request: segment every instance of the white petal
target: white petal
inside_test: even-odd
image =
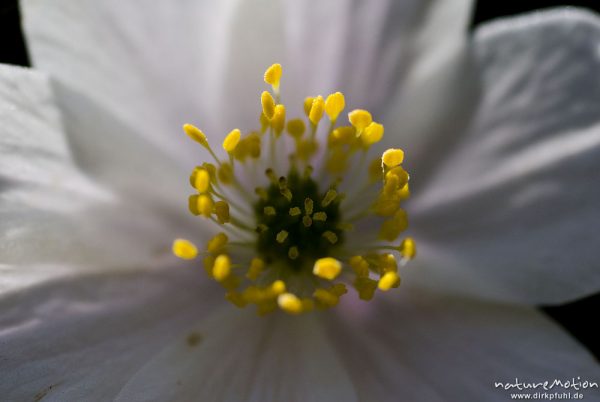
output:
[[[66,262],[89,266],[102,262],[108,265],[116,264],[123,267],[167,253],[173,237],[190,234],[189,227],[182,224],[174,225],[173,212],[147,209],[143,203],[127,200],[108,190],[79,171],[63,133],[62,123],[47,78],[43,75],[34,71],[6,66],[0,66],[0,182],[0,263],[24,269],[23,264]]]
[[[397,294],[383,300],[371,302],[368,314],[356,315],[356,306],[340,306],[347,311],[345,317],[329,320],[329,333],[348,368],[359,395],[359,400],[389,402],[401,400],[454,401],[463,400],[507,401],[510,397],[509,391],[494,389],[494,381],[512,382],[516,377],[523,381],[568,380],[580,376],[582,380],[597,381],[600,369],[593,357],[553,322],[535,310],[530,308],[480,302],[475,300],[433,294],[425,291],[400,287]],[[586,396],[596,395],[598,389],[591,389]]]
[[[189,144],[181,133],[181,125],[188,121],[203,121],[210,117],[212,98],[216,91],[206,91],[218,77],[212,73],[222,67],[220,54],[222,46],[215,46],[215,33],[221,37],[229,25],[227,20],[232,1],[214,2],[182,2],[176,6],[170,2],[149,4],[142,1],[111,1],[103,2],[62,0],[50,7],[43,1],[32,0],[21,2],[26,34],[34,65],[51,73],[71,90],[89,96],[99,107],[116,116],[128,126],[139,128],[144,135],[165,150],[179,157],[192,155]],[[76,107],[77,97],[65,96],[65,108]],[[81,116],[92,120],[94,116]]]
[[[313,316],[293,317],[274,316],[263,318],[257,317],[248,311],[238,311],[229,306],[196,326],[194,330],[202,336],[202,343],[194,348],[176,340],[151,361],[124,387],[117,401],[162,401],[166,400],[239,401],[273,402],[278,401],[326,402],[333,401],[356,401],[353,388],[333,349]]]
[[[387,108],[382,120],[386,127],[383,143],[388,147],[401,148],[407,152],[405,164],[411,171],[418,171],[421,177],[430,172],[429,168],[439,157],[456,136],[454,134],[464,129],[476,105],[478,98],[478,84],[473,78],[473,65],[469,49],[467,27],[470,21],[472,5],[470,1],[432,2],[429,12],[423,13],[421,27],[415,34],[414,42],[404,51],[409,62],[405,68],[399,70],[402,84],[396,87],[390,86],[395,90],[385,101]],[[421,187],[420,181],[413,181],[412,185],[413,191]],[[398,79],[392,78],[382,85],[388,85]]]
[[[150,359],[167,344],[179,342],[186,346],[187,329],[210,312],[221,299],[214,294],[218,286],[206,287],[199,285],[198,277],[204,273],[197,270],[183,271],[181,267],[170,267],[178,272],[152,271],[134,274],[107,274],[82,277],[54,282],[26,293],[0,299],[0,342],[2,353],[0,361],[0,390],[3,400],[25,400],[72,401],[76,400],[97,401],[112,400],[129,379]]]
[[[378,107],[386,103],[390,94],[401,85],[403,76],[437,63],[437,59],[456,48],[445,43],[462,41],[470,12],[470,0],[422,2],[408,0],[397,2],[382,0],[363,4],[350,0],[331,2],[263,1],[183,2],[176,7],[170,4],[149,4],[137,1],[112,1],[106,2],[63,0],[51,7],[39,0],[22,1],[26,33],[35,65],[50,72],[78,95],[72,98],[66,93],[65,104],[67,109],[75,107],[79,96],[85,94],[129,126],[137,127],[162,148],[179,157],[193,155],[185,138],[177,134],[182,122],[197,122],[213,136],[219,136],[236,126],[249,130],[257,125],[258,95],[265,87],[261,77],[265,67],[275,62],[283,63],[286,72],[283,83],[284,99],[298,100],[306,95],[344,89],[357,107]],[[295,105],[294,114],[301,112],[300,105]]]
[[[600,85],[596,77],[600,67],[600,19],[582,11],[550,11],[495,23],[478,30],[474,44],[483,88],[482,102],[470,129],[440,165],[426,190],[411,201],[413,227],[423,242],[434,251],[440,278],[423,278],[433,284],[460,288],[462,277],[468,277],[472,285],[467,291],[501,299],[540,303],[557,303],[583,296],[600,290],[600,272],[597,268],[597,247],[594,241],[600,220],[597,207],[600,202],[600,192],[597,182],[600,163]],[[414,180],[419,180],[418,172],[413,173]]]

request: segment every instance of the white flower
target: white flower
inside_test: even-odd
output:
[[[400,400],[505,400],[507,396],[493,387],[493,382],[519,378],[539,380],[577,376],[598,380],[598,365],[583,348],[530,305],[537,303],[559,303],[597,291],[600,283],[594,237],[599,221],[597,179],[600,146],[599,18],[580,11],[552,11],[489,24],[464,43],[469,4],[461,2],[277,2],[243,1],[152,3],[137,1],[22,1],[26,31],[34,64],[39,71],[0,66],[0,374],[0,394],[3,400],[395,401]],[[278,60],[286,67],[286,92],[294,105],[305,95],[343,90],[354,106],[368,107],[386,126],[386,139],[405,148],[414,196],[407,207],[420,256],[405,270],[401,289],[364,305],[351,302],[329,312],[290,317],[278,313],[262,318],[224,303],[221,288],[202,279],[196,262],[184,267],[168,253],[173,237],[198,238],[204,229],[185,210],[187,172],[197,163],[198,152],[178,131],[183,122],[193,122],[209,133],[226,133],[233,127],[254,128],[256,97],[264,67]]]

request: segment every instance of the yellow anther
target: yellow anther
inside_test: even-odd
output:
[[[201,195],[194,195],[189,197],[189,208],[193,215],[201,215],[205,217],[210,217],[212,213],[214,204],[212,200],[209,196],[203,194]]]
[[[287,131],[293,138],[298,139],[302,137],[306,129],[304,121],[301,119],[291,119],[293,120],[289,120],[286,127]]]
[[[330,94],[327,98],[325,102],[325,111],[332,122],[336,122],[337,118],[345,106],[345,100],[344,96],[341,92],[337,92],[333,94]]]
[[[329,289],[330,291],[331,292],[339,297],[347,293],[348,291],[346,285],[342,283],[336,283]]]
[[[375,122],[370,123],[364,130],[361,136],[361,140],[363,144],[368,147],[375,143],[379,142],[383,138],[384,132],[384,126]]]
[[[268,84],[272,85],[273,89],[277,91],[279,87],[282,74],[282,68],[281,64],[277,63],[267,68],[264,74],[264,81]]]
[[[219,168],[217,174],[219,179],[221,183],[225,184],[229,184],[233,183],[234,179],[234,174],[232,165],[228,163],[222,163]]]
[[[304,201],[304,206],[306,216],[307,215],[311,215],[313,212],[314,201],[310,198],[306,198]]]
[[[255,159],[259,158],[261,154],[261,138],[259,134],[255,132],[249,134],[246,138],[247,150],[249,156]]]
[[[379,235],[383,240],[391,241],[395,240],[399,235],[402,232],[407,228],[408,224],[408,220],[406,212],[400,208],[394,215],[391,219],[384,221],[381,227]]]
[[[267,206],[263,208],[263,213],[267,216],[274,216],[276,215],[276,211],[274,207],[270,206]]]
[[[215,259],[212,271],[213,276],[217,281],[221,282],[225,280],[230,274],[231,270],[231,262],[229,258],[226,254],[221,254]]]
[[[275,113],[275,102],[272,96],[269,91],[264,91],[261,95],[261,101],[262,109],[263,113],[269,120],[272,119]]]
[[[350,126],[342,126],[337,128],[332,131],[328,138],[328,147],[336,147],[344,145],[352,145],[356,140],[356,131],[354,127]]]
[[[289,233],[287,231],[283,230],[279,231],[276,236],[276,241],[281,244],[284,243],[287,238]]]
[[[203,169],[198,169],[195,175],[194,186],[198,192],[203,193],[207,192],[210,186],[210,176],[207,170]]]
[[[256,232],[260,234],[264,233],[268,230],[268,226],[265,226],[267,225],[260,223],[262,224],[258,224],[256,228]]]
[[[286,110],[284,104],[277,104],[275,108],[273,117],[271,121],[271,124],[276,136],[280,136],[285,126]]]
[[[309,115],[308,114],[309,119],[313,125],[317,125],[322,118],[325,106],[325,103],[322,96],[318,96],[313,99]]]
[[[388,271],[379,279],[378,284],[378,288],[383,291],[387,291],[392,288],[397,287],[399,286],[400,282],[400,278],[396,272],[392,271]]]
[[[289,209],[289,215],[292,216],[297,216],[301,214],[301,209],[298,207],[293,207]]]
[[[383,153],[382,157],[382,161],[385,166],[390,167],[394,167],[399,165],[403,162],[404,156],[404,152],[400,149],[388,149]]]
[[[246,138],[241,139],[236,147],[232,153],[233,157],[238,160],[242,161],[246,161],[245,160],[249,153],[249,143],[246,136]]]
[[[303,108],[306,116],[309,117],[313,102],[315,98],[313,97],[306,97],[303,104]]]
[[[399,186],[403,185],[399,176],[395,175],[386,175],[384,185],[382,191],[382,196],[390,198],[394,196],[397,191],[402,187]]]
[[[205,270],[209,277],[213,278],[212,269],[214,264],[215,258],[214,256],[210,255],[209,255],[203,258],[203,266]]]
[[[398,179],[394,186],[394,191],[400,190],[402,188],[407,184],[409,180],[409,176],[407,172],[400,166],[396,166],[391,169],[386,173],[385,177],[386,181],[387,181],[395,177]]]
[[[238,129],[234,129],[227,135],[223,142],[222,146],[225,151],[229,153],[233,152],[237,146],[241,138],[241,131]]]
[[[348,114],[348,118],[351,124],[356,128],[357,132],[356,136],[360,136],[365,128],[371,124],[372,120],[372,116],[368,111],[360,109],[355,109]]]
[[[306,215],[302,218],[303,225],[306,227],[310,227],[312,224],[312,218],[310,216]]]
[[[314,291],[313,296],[320,306],[325,307],[332,307],[338,304],[339,300],[339,296],[333,293],[328,290],[322,288],[318,288]]]
[[[326,257],[317,260],[314,265],[313,270],[313,274],[324,279],[331,280],[335,279],[341,272],[342,266],[340,262],[334,258],[330,257]]]
[[[281,293],[277,299],[277,303],[282,310],[290,314],[298,314],[302,313],[303,309],[302,301],[295,295],[291,293]]]
[[[329,189],[326,193],[321,203],[321,206],[326,207],[334,201],[337,196],[337,192],[335,190],[331,189]]]
[[[353,270],[355,274],[359,277],[369,277],[369,263],[361,256],[354,256],[349,259],[349,264]]]
[[[292,194],[288,187],[287,180],[284,176],[283,176],[279,178],[278,183],[280,191],[281,194],[290,202],[292,198]]]
[[[369,163],[368,172],[369,176],[369,180],[373,183],[381,180],[383,176],[382,162],[381,158],[376,158]]]
[[[193,140],[199,143],[203,146],[207,148],[209,146],[206,135],[199,129],[191,124],[184,124],[183,127],[184,132]]]
[[[221,232],[216,235],[211,239],[208,241],[207,246],[207,251],[214,254],[221,253],[223,252],[226,245],[228,241],[228,236],[224,233]]]
[[[328,231],[323,232],[322,236],[326,239],[332,244],[336,244],[338,240],[338,236],[333,232],[328,230]]]
[[[222,224],[230,222],[230,212],[229,205],[226,201],[220,200],[215,203],[214,208],[217,219],[220,224]]]
[[[324,212],[315,212],[312,217],[314,221],[326,221],[327,219],[327,214]]]
[[[256,257],[251,260],[250,266],[246,275],[247,278],[253,281],[255,281],[263,271],[265,267],[265,262],[261,259]]]
[[[374,280],[367,277],[357,277],[354,282],[354,286],[358,293],[361,300],[367,301],[372,299],[378,284],[378,282]]]
[[[191,260],[197,257],[198,251],[197,247],[189,241],[184,239],[175,239],[172,245],[172,251],[174,255],[182,259]]]
[[[288,257],[293,260],[297,259],[299,256],[299,251],[297,247],[295,246],[288,248]]]
[[[286,290],[286,286],[284,281],[280,280],[276,280],[270,285],[270,289],[269,290],[271,294],[275,296],[284,293]]]
[[[416,246],[415,242],[411,237],[407,237],[401,242],[400,247],[400,253],[403,258],[407,260],[409,260],[413,259],[416,255]]]

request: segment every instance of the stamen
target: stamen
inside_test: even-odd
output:
[[[291,293],[283,293],[278,296],[277,301],[280,308],[286,312],[292,314],[299,314],[303,311],[302,301],[295,295]]]
[[[308,116],[311,123],[316,126],[322,118],[325,107],[325,103],[322,96],[318,96],[314,98],[311,106],[310,111]]]
[[[384,274],[380,279],[378,283],[378,288],[383,291],[387,291],[394,287],[397,287],[400,283],[400,278],[396,272],[390,271]]]
[[[384,133],[384,126],[378,123],[373,122],[367,126],[364,130],[363,134],[361,135],[361,139],[364,145],[368,147],[380,141],[383,137]]]
[[[183,239],[177,239],[173,242],[172,249],[173,253],[178,257],[182,259],[189,260],[195,259],[198,253],[198,249],[194,244],[187,240]]]
[[[409,236],[394,244],[408,226],[408,217],[401,203],[409,197],[409,174],[403,169],[404,153],[401,149],[389,149],[377,158],[367,160],[367,152],[384,137],[384,125],[374,122],[368,110],[356,109],[348,113],[348,122],[336,124],[347,103],[342,92],[331,93],[325,100],[322,96],[306,97],[303,106],[305,117],[287,119],[288,108],[280,103],[281,64],[273,64],[265,72],[264,81],[272,87],[272,92],[263,91],[260,97],[259,130],[243,132],[237,128],[228,133],[222,144],[224,158],[219,158],[212,149],[206,136],[200,129],[190,124],[182,126],[186,135],[207,149],[215,163],[204,163],[194,168],[189,178],[193,191],[187,202],[192,215],[205,217],[225,230],[210,238],[202,255],[202,263],[208,275],[224,288],[226,299],[239,308],[254,304],[260,316],[279,309],[292,315],[336,306],[347,291],[346,283],[354,287],[361,300],[371,300],[377,291],[387,291],[400,285],[400,269],[416,256],[415,241]],[[195,259],[199,252],[194,244],[185,239],[176,239],[172,246],[173,254],[183,259]],[[365,217],[378,221],[379,233],[352,233]],[[321,135],[319,125],[326,112],[330,124]],[[269,129],[269,152],[263,156],[262,143]],[[350,181],[348,190],[342,191],[344,179]],[[288,171],[283,171],[282,161],[289,160]],[[291,139],[279,139],[285,129]]]
[[[407,237],[401,242],[400,247],[400,253],[405,260],[410,260],[414,258],[416,255],[416,247],[415,243],[413,239],[409,237]]]
[[[362,133],[365,128],[371,124],[372,120],[372,116],[368,111],[360,109],[355,109],[348,114],[349,121],[355,128],[357,132],[356,136],[359,137]]]
[[[339,275],[341,271],[342,267],[341,263],[337,260],[330,257],[325,257],[317,260],[314,265],[313,270],[313,274],[324,279],[331,280],[335,279]]]
[[[231,153],[235,150],[240,141],[241,135],[241,133],[239,129],[234,129],[228,134],[223,142],[223,148],[226,152]]]
[[[400,149],[388,149],[383,153],[382,157],[382,161],[385,166],[390,167],[394,167],[399,165],[403,162],[404,156],[404,152]]]
[[[345,100],[344,96],[340,91],[335,93],[328,96],[325,102],[325,110],[331,122],[335,122],[341,112],[345,106]]]
[[[279,104],[275,106],[273,117],[271,121],[271,125],[277,138],[280,136],[285,127],[285,122],[286,112],[285,105]]]
[[[268,84],[272,85],[273,89],[276,93],[279,91],[280,81],[282,74],[282,66],[277,63],[270,66],[265,72],[264,77],[264,81]]]
[[[311,215],[313,212],[313,206],[314,204],[312,199],[308,198],[307,197],[304,201],[304,207],[306,215]]]
[[[312,219],[315,221],[326,221],[327,219],[327,214],[324,212],[317,212],[313,214]]]
[[[222,224],[230,222],[230,214],[229,205],[227,202],[220,200],[222,201],[217,201],[214,206],[215,212],[216,216],[217,214],[217,219],[220,224]]]
[[[201,130],[194,126],[190,124],[184,124],[183,127],[184,132],[193,140],[201,144],[202,146],[207,147],[209,146],[208,141],[206,136]]]
[[[212,273],[215,279],[220,282],[224,281],[229,275],[231,271],[231,262],[229,257],[225,254],[221,254],[215,259],[212,271]]]
[[[287,238],[289,233],[287,231],[283,230],[279,232],[278,233],[276,237],[276,241],[281,244],[284,243]]]
[[[272,119],[275,113],[275,102],[272,96],[268,91],[264,91],[261,96],[261,101],[263,113],[270,121]]]
[[[226,234],[221,232],[222,233],[219,233],[210,240],[207,244],[207,250],[209,253],[216,254],[222,253],[229,239],[228,238]]]
[[[323,207],[326,207],[330,205],[335,199],[337,197],[337,193],[335,190],[331,189],[327,191],[327,192],[321,203],[322,208]]]

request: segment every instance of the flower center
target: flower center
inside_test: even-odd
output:
[[[267,264],[284,266],[296,271],[311,270],[315,260],[331,255],[335,245],[343,242],[343,230],[337,226],[341,223],[340,202],[337,198],[337,192],[331,189],[326,192],[320,192],[318,183],[306,174],[299,174],[296,169],[292,169],[287,176],[282,176],[259,191],[264,196],[255,203],[254,208],[258,230],[256,245],[256,251]]]
[[[321,96],[305,98],[304,107],[305,118],[286,119],[286,108],[280,101],[281,65],[274,64],[265,71],[265,82],[271,85],[273,92],[264,91],[261,96],[260,130],[244,134],[236,128],[225,137],[222,147],[229,157],[224,160],[218,157],[202,131],[189,124],[183,125],[186,134],[205,148],[215,161],[197,166],[190,175],[190,183],[196,191],[187,201],[192,215],[203,217],[222,228],[208,243],[202,252],[189,240],[176,239],[173,244],[173,253],[182,259],[194,259],[201,253],[207,274],[226,289],[226,298],[238,307],[256,304],[261,315],[279,308],[291,314],[336,306],[350,284],[362,300],[371,300],[376,290],[387,291],[400,285],[399,266],[405,265],[416,253],[414,241],[408,236],[397,245],[392,244],[407,227],[407,215],[400,205],[409,195],[409,174],[401,167],[405,153],[399,149],[389,149],[367,164],[368,150],[383,137],[384,129],[366,110],[356,109],[347,114],[350,125],[336,126],[337,120],[345,105],[344,95],[337,91],[325,99]],[[319,125],[325,114],[329,120],[326,138],[319,134]]]

